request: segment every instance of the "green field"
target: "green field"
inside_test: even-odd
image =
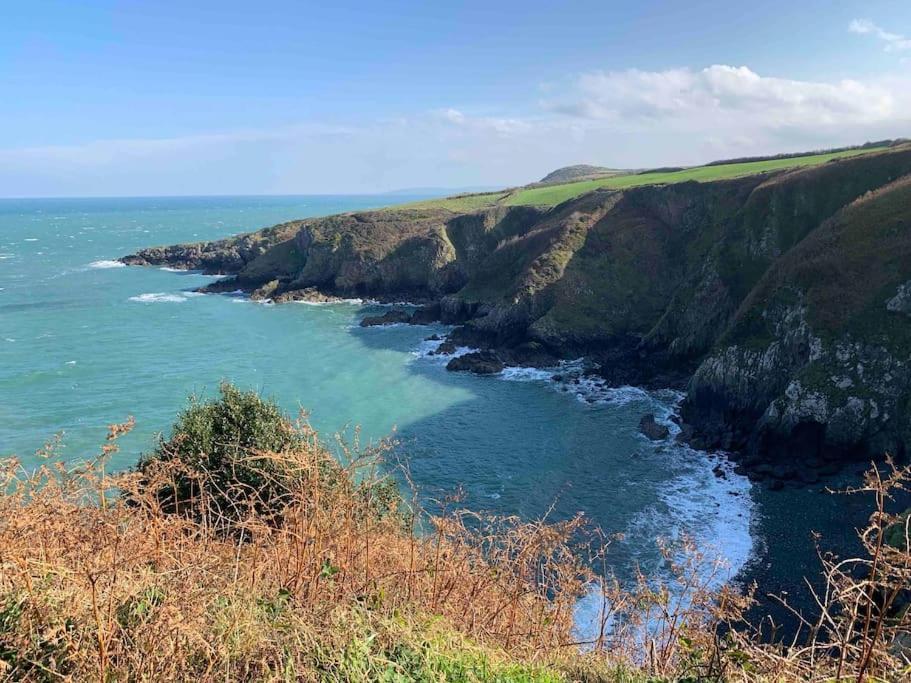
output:
[[[655,184],[668,184],[689,181],[703,182],[726,179],[785,169],[818,165],[835,159],[855,156],[880,151],[887,147],[877,147],[771,160],[695,167],[675,172],[620,175],[563,184],[491,193],[464,195],[424,201],[406,205],[410,208],[437,208],[460,212],[472,211],[495,204],[511,206],[521,205],[552,206],[598,188],[622,189]]]
[[[430,199],[389,208],[400,208],[404,207],[421,209],[425,208],[434,209],[444,209],[456,212],[468,212],[502,202],[509,196],[509,191],[498,191],[500,192],[460,195],[438,199]]]

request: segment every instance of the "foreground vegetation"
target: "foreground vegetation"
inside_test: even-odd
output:
[[[599,582],[590,567],[608,567],[609,540],[577,519],[551,524],[482,518],[456,509],[457,500],[441,501],[437,515],[421,513],[414,499],[399,497],[381,472],[382,447],[364,449],[340,439],[333,455],[303,420],[294,424],[268,401],[225,385],[217,402],[192,402],[168,437],[135,471],[108,475],[118,438],[133,425],[114,425],[99,457],[74,467],[56,462],[52,445],[41,451],[48,463],[29,472],[13,459],[2,462],[3,492],[0,508],[0,673],[8,680],[54,681],[195,680],[459,681],[826,680],[898,680],[909,674],[907,588],[911,574],[908,519],[885,514],[890,492],[907,486],[909,471],[871,472],[863,489],[873,494],[877,507],[862,537],[870,557],[847,560],[824,559],[826,591],[818,596],[821,615],[791,643],[764,644],[757,631],[739,622],[750,598],[726,589],[712,590],[715,565],[688,544],[665,548],[670,578],[665,586],[642,577],[638,585],[623,589],[608,579]],[[601,627],[583,637],[573,630],[576,600],[594,590],[601,594]]]

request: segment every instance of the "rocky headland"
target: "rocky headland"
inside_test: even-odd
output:
[[[685,388],[681,435],[699,448],[731,450],[754,479],[811,483],[848,463],[890,455],[906,459],[911,432],[911,146],[902,146],[804,169],[757,174],[729,180],[642,186],[626,190],[597,190],[554,206],[512,206],[496,203],[463,212],[431,203],[302,220],[215,242],[150,248],[122,259],[125,264],[187,268],[228,276],[203,291],[241,291],[278,302],[368,298],[384,302],[408,301],[423,304],[416,309],[395,308],[363,324],[444,322],[456,326],[442,352],[463,345],[478,350],[452,359],[449,369],[493,373],[508,365],[552,366],[560,359],[586,357],[606,384]]]

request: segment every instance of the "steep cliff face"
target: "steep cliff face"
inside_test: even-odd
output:
[[[911,316],[907,304],[911,281],[911,177],[903,178],[863,197],[841,210],[777,260],[745,299],[727,331],[693,376],[683,415],[703,429],[709,445],[744,447],[749,453],[786,464],[795,454],[816,459],[877,456],[886,451],[902,457],[911,441]]]
[[[422,315],[462,324],[458,338],[491,347],[493,353],[519,348],[542,350],[540,357],[588,355],[612,383],[690,386],[683,412],[701,444],[741,449],[767,460],[785,460],[794,449],[814,457],[905,450],[911,411],[908,369],[911,328],[911,208],[911,147],[907,146],[814,167],[707,183],[694,182],[592,192],[551,208],[493,205],[466,214],[435,207],[404,207],[304,220],[214,243],[149,249],[123,260],[131,264],[166,264],[232,274],[220,287],[241,288],[280,300],[323,295],[367,296],[388,300],[429,300],[440,303]]]

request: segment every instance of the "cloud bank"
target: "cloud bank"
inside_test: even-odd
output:
[[[718,64],[702,69],[595,71],[568,80],[520,115],[499,116],[457,107],[343,126],[311,121],[279,128],[220,131],[208,135],[158,139],[101,140],[77,145],[0,150],[0,191],[4,196],[375,192],[403,187],[426,186],[508,185],[528,182],[563,164],[592,163],[624,168],[698,163],[729,156],[806,150],[888,137],[911,136],[911,78],[902,75],[871,80],[805,81],[762,75],[747,67]],[[850,26],[853,32],[874,35],[892,50],[904,50],[906,39],[859,20]]]

